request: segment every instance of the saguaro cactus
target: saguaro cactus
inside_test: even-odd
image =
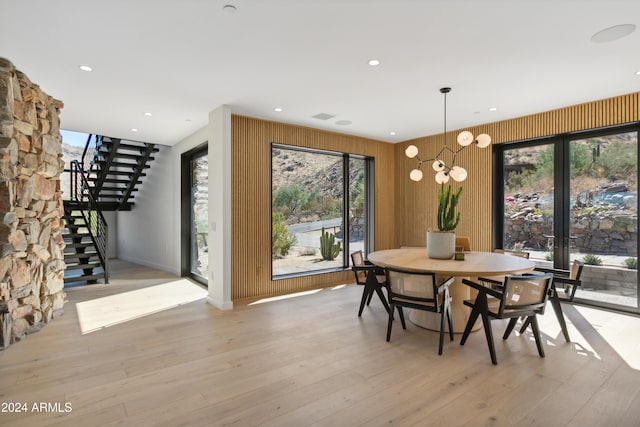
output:
[[[335,234],[331,233],[325,231],[323,226],[322,233],[320,238],[321,248],[321,253],[324,260],[333,260],[337,257],[341,250],[341,242],[335,243]]]

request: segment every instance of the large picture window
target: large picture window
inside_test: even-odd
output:
[[[582,284],[576,294],[576,301],[634,312],[640,311],[637,275],[638,237],[638,125],[563,135],[548,139],[496,146],[495,195],[497,216],[494,220],[494,247],[529,252],[539,266],[567,269],[574,260],[581,260],[585,265],[581,276]]]
[[[371,233],[369,225],[371,199],[368,189],[371,181],[373,160],[345,153],[311,150],[276,144],[272,144],[272,274],[274,278],[339,270],[349,266],[352,251],[363,250],[366,254]]]

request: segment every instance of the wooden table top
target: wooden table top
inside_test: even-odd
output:
[[[452,260],[442,260],[429,258],[424,247],[418,248],[405,248],[376,251],[368,255],[368,260],[381,267],[389,267],[413,271],[429,271],[444,275],[473,277],[482,276],[491,276],[509,274],[519,274],[531,271],[535,264],[531,260],[521,257],[490,252],[464,252],[465,260],[460,261]]]

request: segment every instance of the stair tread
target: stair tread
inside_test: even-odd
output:
[[[99,262],[90,263],[92,262],[88,263],[80,264],[67,264],[66,270],[76,270],[92,268],[102,267],[101,263]]]
[[[104,273],[100,273],[98,274],[88,275],[76,276],[64,277],[64,283],[77,282],[87,281],[91,281],[100,279],[104,279]]]

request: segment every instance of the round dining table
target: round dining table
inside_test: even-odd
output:
[[[463,333],[471,310],[463,304],[464,300],[471,298],[471,288],[462,283],[463,277],[474,281],[479,277],[486,277],[525,273],[534,269],[534,263],[530,260],[522,257],[490,252],[464,252],[464,260],[447,259],[447,260],[428,258],[425,247],[411,247],[376,251],[368,254],[368,260],[379,267],[390,267],[408,271],[425,272],[433,272],[440,276],[448,277],[453,276],[455,281],[450,285],[449,290],[451,297],[451,314],[454,332]],[[421,310],[412,310],[409,317],[413,324],[432,330],[439,330],[439,315]],[[474,330],[480,328],[478,323]]]

